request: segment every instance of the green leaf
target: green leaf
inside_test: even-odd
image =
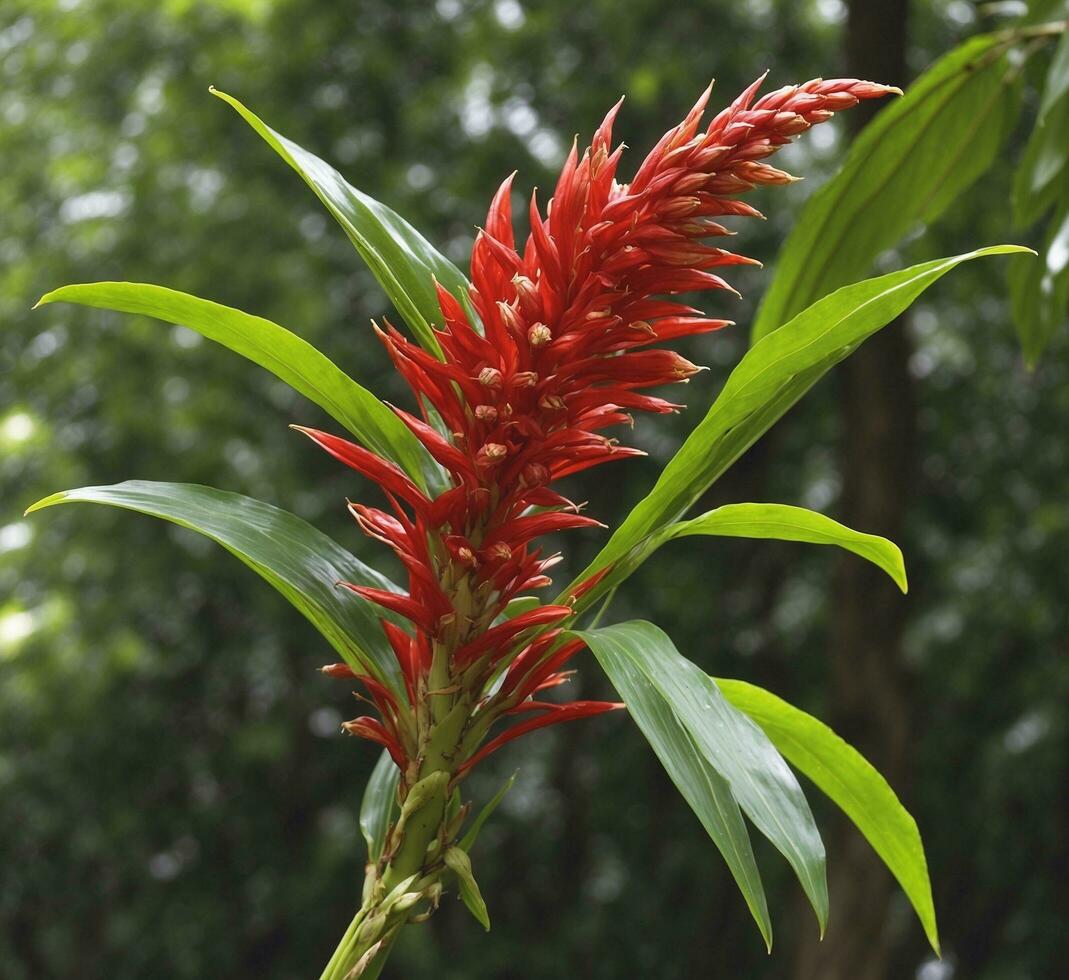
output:
[[[1034,263],[1016,263],[1010,272],[1011,307],[1020,338],[1025,362],[1031,368],[1035,367],[1042,352],[1058,328],[1064,324],[1069,310],[1069,200],[1051,222],[1041,253],[1041,261]]]
[[[388,407],[342,372],[332,361],[298,336],[272,321],[158,285],[118,282],[68,285],[43,295],[37,305],[64,302],[148,316],[187,327],[253,361],[320,406],[374,452],[397,463],[423,488],[442,486],[442,471],[412,433]]]
[[[348,184],[333,167],[272,129],[235,98],[212,87],[209,91],[233,107],[265,141],[301,176],[343,228],[355,247],[422,345],[439,356],[441,352],[431,325],[442,320],[433,283],[434,279],[466,303],[468,283],[463,274],[407,221],[387,207]]]
[[[388,828],[399,813],[397,802],[397,793],[400,771],[387,750],[383,750],[372,772],[364,792],[359,815],[359,825],[367,846],[369,864],[378,861],[383,849]]]
[[[735,368],[707,414],[662,471],[652,491],[636,505],[599,554],[567,590],[610,563],[621,562],[629,568],[631,549],[644,549],[647,538],[680,518],[710,485],[833,366],[850,354],[867,338],[893,320],[929,286],[957,265],[983,256],[1032,252],[1025,247],[1002,245],[929,262],[842,288],[823,298],[753,346]],[[590,606],[613,585],[603,580],[576,604],[577,613]]]
[[[473,916],[487,932],[491,929],[487,908],[474,877],[469,857],[460,847],[454,846],[446,850],[443,859],[445,864],[457,877],[461,899]]]
[[[635,621],[593,630],[577,631],[597,658],[645,733],[652,729],[651,743],[678,786],[678,776],[693,780],[705,763],[721,776],[743,812],[789,861],[816,913],[822,933],[827,920],[828,904],[824,848],[808,805],[793,773],[764,733],[726,700],[713,680],[679,653],[661,629],[647,622]],[[701,816],[692,799],[700,799],[696,786],[683,794]],[[672,730],[671,717],[688,738],[689,746]],[[725,809],[719,817],[729,817]]]
[[[1022,227],[1032,224],[1065,193],[1066,182],[1069,177],[1069,31],[1059,41],[1047,74],[1043,93],[1035,124],[1014,177],[1013,202],[1016,222]]]
[[[511,788],[515,781],[517,773],[513,773],[499,789],[492,799],[484,806],[469,829],[461,840],[458,845],[464,852],[469,852],[474,844],[482,827],[498,806]]]
[[[83,502],[109,505],[157,517],[201,533],[220,544],[279,590],[324,636],[353,669],[369,673],[397,690],[401,687],[399,669],[379,622],[384,610],[336,586],[340,580],[398,592],[397,586],[355,558],[337,543],[295,515],[258,500],[237,494],[199,485],[142,481],[127,481],[116,485],[79,488],[53,494],[28,507],[28,513],[58,504]]]
[[[915,909],[935,953],[940,953],[935,912],[925,856],[917,825],[886,781],[868,761],[823,723],[765,690],[742,681],[717,679],[717,683],[727,699],[760,726],[787,760],[808,777],[844,811],[870,843],[901,885]]]
[[[755,318],[752,335],[756,343],[820,297],[869,273],[879,253],[894,246],[919,223],[933,221],[990,166],[1011,129],[1020,106],[1020,87],[1010,81],[1017,75],[1006,53],[1009,47],[1003,34],[973,37],[941,59],[911,86],[904,96],[886,105],[855,141],[840,171],[807,201],[781,251],[776,271]]]
[[[883,569],[893,580],[904,594],[907,590],[907,580],[902,553],[898,546],[886,538],[856,531],[825,516],[804,508],[781,504],[755,503],[737,503],[723,506],[691,520],[674,523],[647,537],[640,548],[636,548],[623,560],[615,565],[601,587],[610,588],[628,575],[655,550],[670,540],[686,536],[705,535],[784,540],[838,546],[854,553]]]

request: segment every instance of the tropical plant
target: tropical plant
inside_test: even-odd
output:
[[[323,672],[354,683],[375,712],[345,723],[344,730],[384,747],[363,799],[360,822],[369,850],[361,905],[322,975],[327,980],[376,977],[404,924],[428,917],[451,887],[487,929],[488,911],[472,873],[471,846],[510,782],[473,818],[462,780],[487,754],[536,729],[626,707],[723,855],[767,944],[773,929],[743,814],[789,861],[823,928],[828,912],[824,846],[790,764],[811,778],[853,820],[903,886],[934,949],[939,945],[930,885],[917,826],[884,780],[859,754],[811,716],[742,681],[713,679],[680,654],[662,629],[639,620],[601,627],[581,620],[655,550],[673,538],[691,535],[745,536],[838,545],[878,565],[905,591],[903,556],[894,544],[799,507],[767,503],[734,503],[684,521],[683,516],[720,475],[827,371],[899,314],[940,277],[966,260],[1026,250],[1002,245],[928,262],[822,294],[760,337],[738,364],[705,416],[593,562],[549,604],[529,594],[552,584],[547,572],[558,561],[537,542],[547,534],[601,525],[551,485],[591,467],[637,455],[600,431],[629,422],[633,412],[672,413],[681,407],[644,389],[686,380],[700,368],[656,344],[726,327],[676,298],[681,293],[732,288],[712,270],[752,261],[706,241],[731,234],[719,219],[758,214],[738,197],[756,186],[785,184],[794,178],[764,161],[778,149],[837,111],[898,90],[852,79],[816,80],[757,97],[761,78],[703,128],[700,123],[711,90],[653,148],[628,184],[615,179],[623,148],[612,145],[613,107],[581,156],[573,147],[544,215],[532,196],[527,240],[516,248],[510,177],[500,186],[473,247],[470,281],[400,216],[351,186],[329,165],[271,129],[237,100],[217,92],[298,172],[342,226],[409,328],[409,337],[387,322],[374,330],[413,393],[418,415],[384,404],[301,338],[268,320],[152,284],[102,283],[62,287],[42,298],[141,314],[188,327],[265,367],[328,412],[357,442],[311,428],[295,427],[338,460],[379,485],[390,509],[349,503],[359,528],[394,551],[408,575],[406,591],[300,519],[265,502],[201,486],[136,481],[55,493],[29,510],[70,502],[102,503],[158,516],[214,539],[271,583],[319,629],[341,659]],[[623,701],[558,700],[574,657],[589,648]]]

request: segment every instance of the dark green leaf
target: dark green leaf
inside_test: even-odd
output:
[[[441,315],[433,284],[434,279],[466,302],[468,283],[462,273],[409,223],[389,208],[348,184],[333,167],[272,129],[234,97],[212,88],[212,93],[230,104],[249,124],[306,182],[343,228],[421,344],[430,351],[440,355],[440,348],[433,334],[432,324],[441,322]]]
[[[1052,220],[1040,255],[1041,261],[1033,263],[1015,263],[1010,273],[1011,304],[1027,366],[1034,368],[1043,350],[1057,329],[1064,324],[1069,313],[1069,199],[1062,210]]]
[[[762,731],[724,698],[714,681],[679,653],[661,629],[647,622],[635,621],[599,629],[576,632],[588,645],[627,705],[646,720],[642,730],[652,729],[656,735],[655,752],[667,749],[677,773],[692,778],[705,762],[723,778],[742,811],[789,861],[813,906],[823,933],[828,909],[824,848],[803,793],[790,769]],[[670,714],[689,738],[689,746],[671,733]],[[687,802],[701,798],[693,787]]]
[[[416,438],[388,407],[342,372],[331,360],[295,334],[264,318],[157,285],[119,282],[105,282],[64,286],[44,295],[37,305],[66,301],[93,307],[149,316],[187,327],[259,364],[329,413],[368,448],[398,464],[423,488],[441,486],[442,471]]]
[[[939,952],[935,911],[924,851],[917,825],[883,777],[855,750],[823,723],[767,691],[742,681],[717,679],[717,683],[727,699],[760,726],[788,761],[816,783],[853,821],[897,879],[914,907],[934,950]]]
[[[869,274],[877,255],[898,243],[916,224],[932,221],[988,168],[1008,135],[1020,106],[1019,87],[1011,82],[1016,74],[1006,54],[1008,46],[1002,34],[973,37],[940,60],[919,78],[900,99],[888,104],[857,138],[839,172],[812,197],[799,215],[780,254],[775,274],[760,307],[751,333],[755,343],[828,292]]]
[[[994,246],[957,256],[926,262],[901,271],[847,286],[825,297],[753,346],[733,371],[710,410],[665,467],[653,489],[634,508],[576,583],[611,563],[620,563],[626,571],[645,556],[649,537],[681,517],[718,477],[833,366],[854,351],[861,342],[898,316],[930,285],[962,262],[989,255],[1030,252],[1021,246]],[[576,604],[577,612],[588,607],[612,585],[603,581]]]
[[[373,863],[378,860],[382,852],[388,828],[399,812],[397,804],[397,793],[400,771],[387,750],[383,750],[372,772],[363,795],[359,817],[360,829],[367,845],[369,862]]]
[[[269,582],[312,622],[350,666],[361,672],[369,672],[396,689],[400,688],[399,669],[379,622],[382,609],[336,586],[340,580],[398,592],[393,583],[359,561],[337,543],[295,515],[253,498],[204,486],[144,481],[128,481],[111,486],[88,487],[55,493],[30,506],[28,513],[58,504],[82,502],[109,505],[158,517],[212,538]]]
[[[1037,118],[1014,179],[1013,200],[1016,222],[1023,226],[1032,224],[1066,192],[1066,183],[1069,178],[1069,31],[1058,43],[1048,72]]]

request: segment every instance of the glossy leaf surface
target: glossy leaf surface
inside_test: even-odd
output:
[[[856,825],[900,883],[917,913],[933,948],[938,954],[939,946],[934,906],[924,850],[916,823],[883,777],[864,757],[820,721],[765,690],[742,681],[717,679],[716,683],[728,700],[760,726],[787,760],[809,778],[837,804]]]
[[[55,493],[30,506],[28,513],[66,502],[103,504],[154,516],[203,534],[224,547],[280,591],[325,637],[350,666],[359,671],[368,671],[397,689],[400,673],[379,622],[381,609],[335,585],[340,580],[396,591],[396,587],[317,529],[291,513],[247,496],[198,485],[142,481],[128,481],[110,486],[87,487]]]

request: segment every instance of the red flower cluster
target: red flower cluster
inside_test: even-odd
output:
[[[735,196],[760,184],[783,184],[795,179],[763,161],[792,138],[857,102],[898,90],[854,79],[816,80],[770,93],[754,102],[761,78],[702,130],[698,128],[710,88],[681,123],[663,136],[628,185],[615,180],[622,149],[611,147],[611,128],[620,103],[611,110],[580,159],[573,145],[544,218],[532,196],[529,235],[520,253],[514,242],[509,177],[498,191],[472,251],[470,310],[439,286],[441,360],[389,327],[378,334],[418,400],[422,418],[395,411],[452,478],[452,488],[431,500],[394,464],[342,439],[315,430],[302,430],[335,457],[381,485],[394,513],[354,504],[351,510],[363,531],[394,548],[410,575],[408,596],[354,586],[352,590],[411,621],[412,634],[383,622],[405,679],[408,705],[372,678],[362,678],[383,718],[352,721],[348,730],[386,745],[402,768],[417,755],[412,712],[427,698],[437,657],[439,678],[473,695],[473,709],[539,713],[493,739],[459,766],[463,770],[509,739],[531,729],[616,707],[602,702],[551,703],[529,700],[537,691],[566,679],[561,670],[582,644],[561,641],[559,624],[571,614],[569,605],[544,605],[495,625],[511,598],[551,583],[546,573],[559,556],[545,557],[534,541],[547,533],[599,524],[549,486],[554,480],[605,462],[639,454],[600,433],[630,419],[630,411],[671,412],[680,407],[642,390],[685,380],[699,369],[681,356],[653,345],[728,325],[665,295],[731,288],[713,269],[754,261],[705,242],[731,233],[716,219],[760,214]],[[484,686],[508,664],[503,682],[490,700]]]

